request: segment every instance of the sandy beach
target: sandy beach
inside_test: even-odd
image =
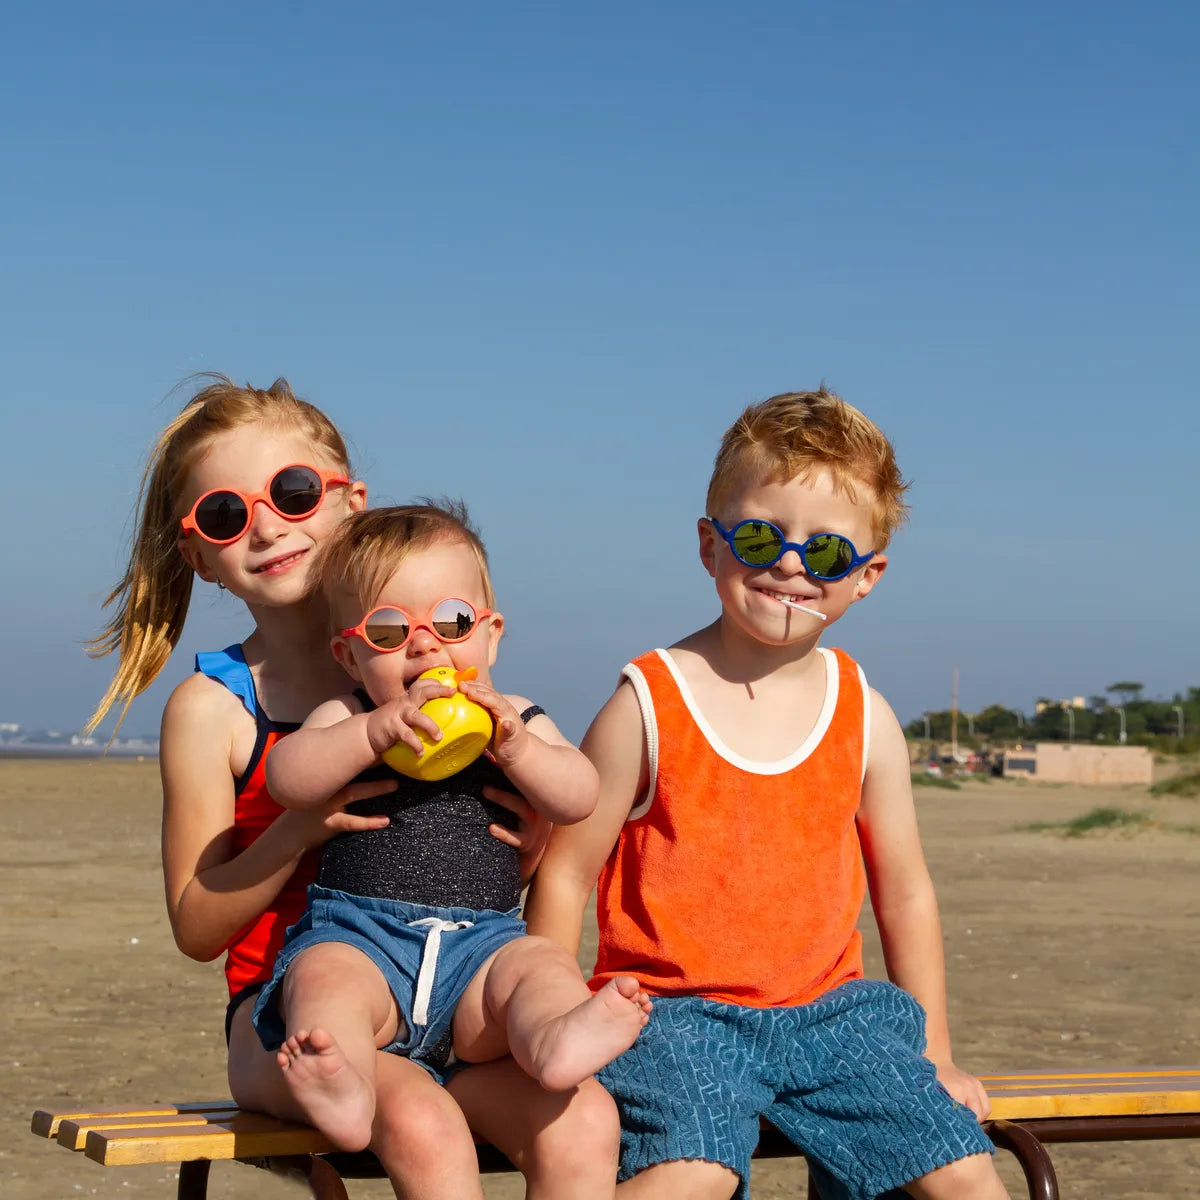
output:
[[[1139,788],[1103,789],[994,782],[970,782],[959,790],[919,789],[920,821],[943,915],[956,1060],[971,1071],[1200,1063],[1200,938],[1200,801],[1154,796]],[[174,948],[163,909],[158,854],[159,800],[156,762],[0,761],[2,952],[6,967],[0,987],[8,1053],[1,1102],[7,1135],[0,1146],[0,1190],[8,1200],[70,1196],[173,1197],[174,1169],[105,1169],[28,1134],[33,1108],[211,1098],[227,1096],[221,1028],[224,994],[220,965],[191,963]],[[1120,1196],[1159,1200],[1200,1196],[1200,1142],[1178,1142],[1053,1147],[1064,1197]],[[242,1165],[215,1164],[209,1191],[214,1200],[297,1196],[298,1187]],[[1142,824],[1072,837],[1020,828],[1032,822],[1068,822],[1103,804],[1150,815]],[[804,1173],[798,1163],[769,1163],[755,1168],[753,1195],[771,1200],[805,1196]],[[519,1177],[502,1175],[486,1180],[488,1196],[506,1200],[522,1195]],[[390,1197],[384,1180],[351,1184],[353,1197]],[[882,973],[877,944],[867,921],[868,973]],[[1023,1195],[1015,1165],[1001,1153],[1002,1169],[1014,1195]]]

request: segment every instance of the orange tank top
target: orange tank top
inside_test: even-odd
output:
[[[636,976],[647,991],[659,995],[690,995],[755,1007],[804,1005],[842,983],[862,976],[861,936],[855,928],[865,894],[865,876],[856,824],[869,736],[868,690],[863,672],[845,652],[821,648],[827,671],[825,700],[813,730],[789,757],[773,764],[749,761],[723,745],[697,706],[670,654],[659,649],[638,658],[622,672],[639,699],[649,757],[649,785],[625,824],[598,881],[599,948],[593,988],[621,973]]]

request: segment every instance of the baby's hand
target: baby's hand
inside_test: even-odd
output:
[[[489,685],[473,680],[460,682],[459,688],[468,698],[489,710],[494,719],[494,731],[490,749],[495,760],[502,769],[510,767],[520,758],[528,744],[529,735],[519,713],[509,700]]]
[[[421,706],[435,697],[453,695],[455,688],[435,679],[418,679],[412,683],[403,697],[387,702],[368,714],[367,735],[372,750],[377,756],[399,743],[405,743],[418,754],[423,752],[424,744],[416,731],[421,730],[434,742],[441,739],[442,733],[436,722],[428,715],[420,711]]]

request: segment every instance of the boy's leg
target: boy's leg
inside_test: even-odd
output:
[[[526,936],[511,941],[494,953],[475,974],[454,1011],[454,1054],[463,1061],[484,1062],[510,1052],[522,1068],[549,1091],[572,1089],[631,1046],[649,1017],[651,1002],[632,977],[620,977],[593,994],[584,982],[577,963],[561,946],[545,938]]]
[[[873,980],[858,980],[842,985],[806,1006],[761,1010],[756,1018],[760,1043],[780,1048],[768,1060],[767,1084],[775,1096],[764,1116],[810,1157],[823,1194],[834,1200],[875,1198],[899,1190],[926,1197],[995,1200],[1007,1196],[990,1160],[992,1145],[970,1110],[955,1102],[938,1083],[933,1065],[924,1056],[924,1012],[912,997],[893,985]]]
[[[376,1051],[394,1041],[399,1020],[395,1001],[378,967],[364,952],[344,943],[329,941],[306,948],[289,963],[282,985],[282,1008],[288,1035],[276,1056],[285,1084],[305,1118],[342,1150],[362,1150],[369,1144],[374,1116]]]
[[[548,1092],[525,1073],[511,1057],[507,1057],[459,1071],[449,1081],[446,1088],[460,1105],[472,1129],[507,1155],[526,1177],[526,1200],[612,1200],[616,1181],[620,1128],[615,1106],[605,1090],[593,1078],[568,1091]]]
[[[739,1176],[729,1168],[717,1163],[695,1160],[678,1160],[652,1166],[618,1185],[616,1192],[617,1200],[659,1200],[663,1197],[670,1197],[674,1200],[729,1200],[737,1193],[740,1183]]]
[[[692,997],[656,998],[654,1016],[632,1048],[600,1071],[597,1077],[615,1098],[622,1123],[622,1152],[618,1196],[623,1200],[645,1200],[665,1196],[712,1200],[747,1197],[751,1155],[759,1137],[759,1115],[773,1099],[761,1084],[759,1065],[749,1050],[744,1029],[754,1010]]]
[[[946,1165],[904,1185],[903,1190],[919,1200],[1011,1200],[989,1154],[976,1154]]]

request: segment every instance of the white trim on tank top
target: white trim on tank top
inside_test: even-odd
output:
[[[690,688],[669,653],[663,649],[653,651],[667,667],[693,720],[713,751],[730,764],[750,773],[761,775],[778,775],[793,769],[808,758],[820,744],[832,721],[839,694],[839,670],[835,654],[829,648],[817,647],[826,667],[826,684],[823,702],[813,727],[800,745],[783,759],[771,762],[760,762],[746,758],[725,744],[701,711]],[[630,663],[622,671],[633,687],[641,710],[647,749],[649,782],[646,795],[633,806],[627,820],[635,820],[645,815],[653,803],[657,780],[658,736],[656,717],[648,684],[640,669]],[[864,673],[859,667],[859,678],[863,689],[864,711],[863,772],[865,776],[869,730],[869,694]]]

